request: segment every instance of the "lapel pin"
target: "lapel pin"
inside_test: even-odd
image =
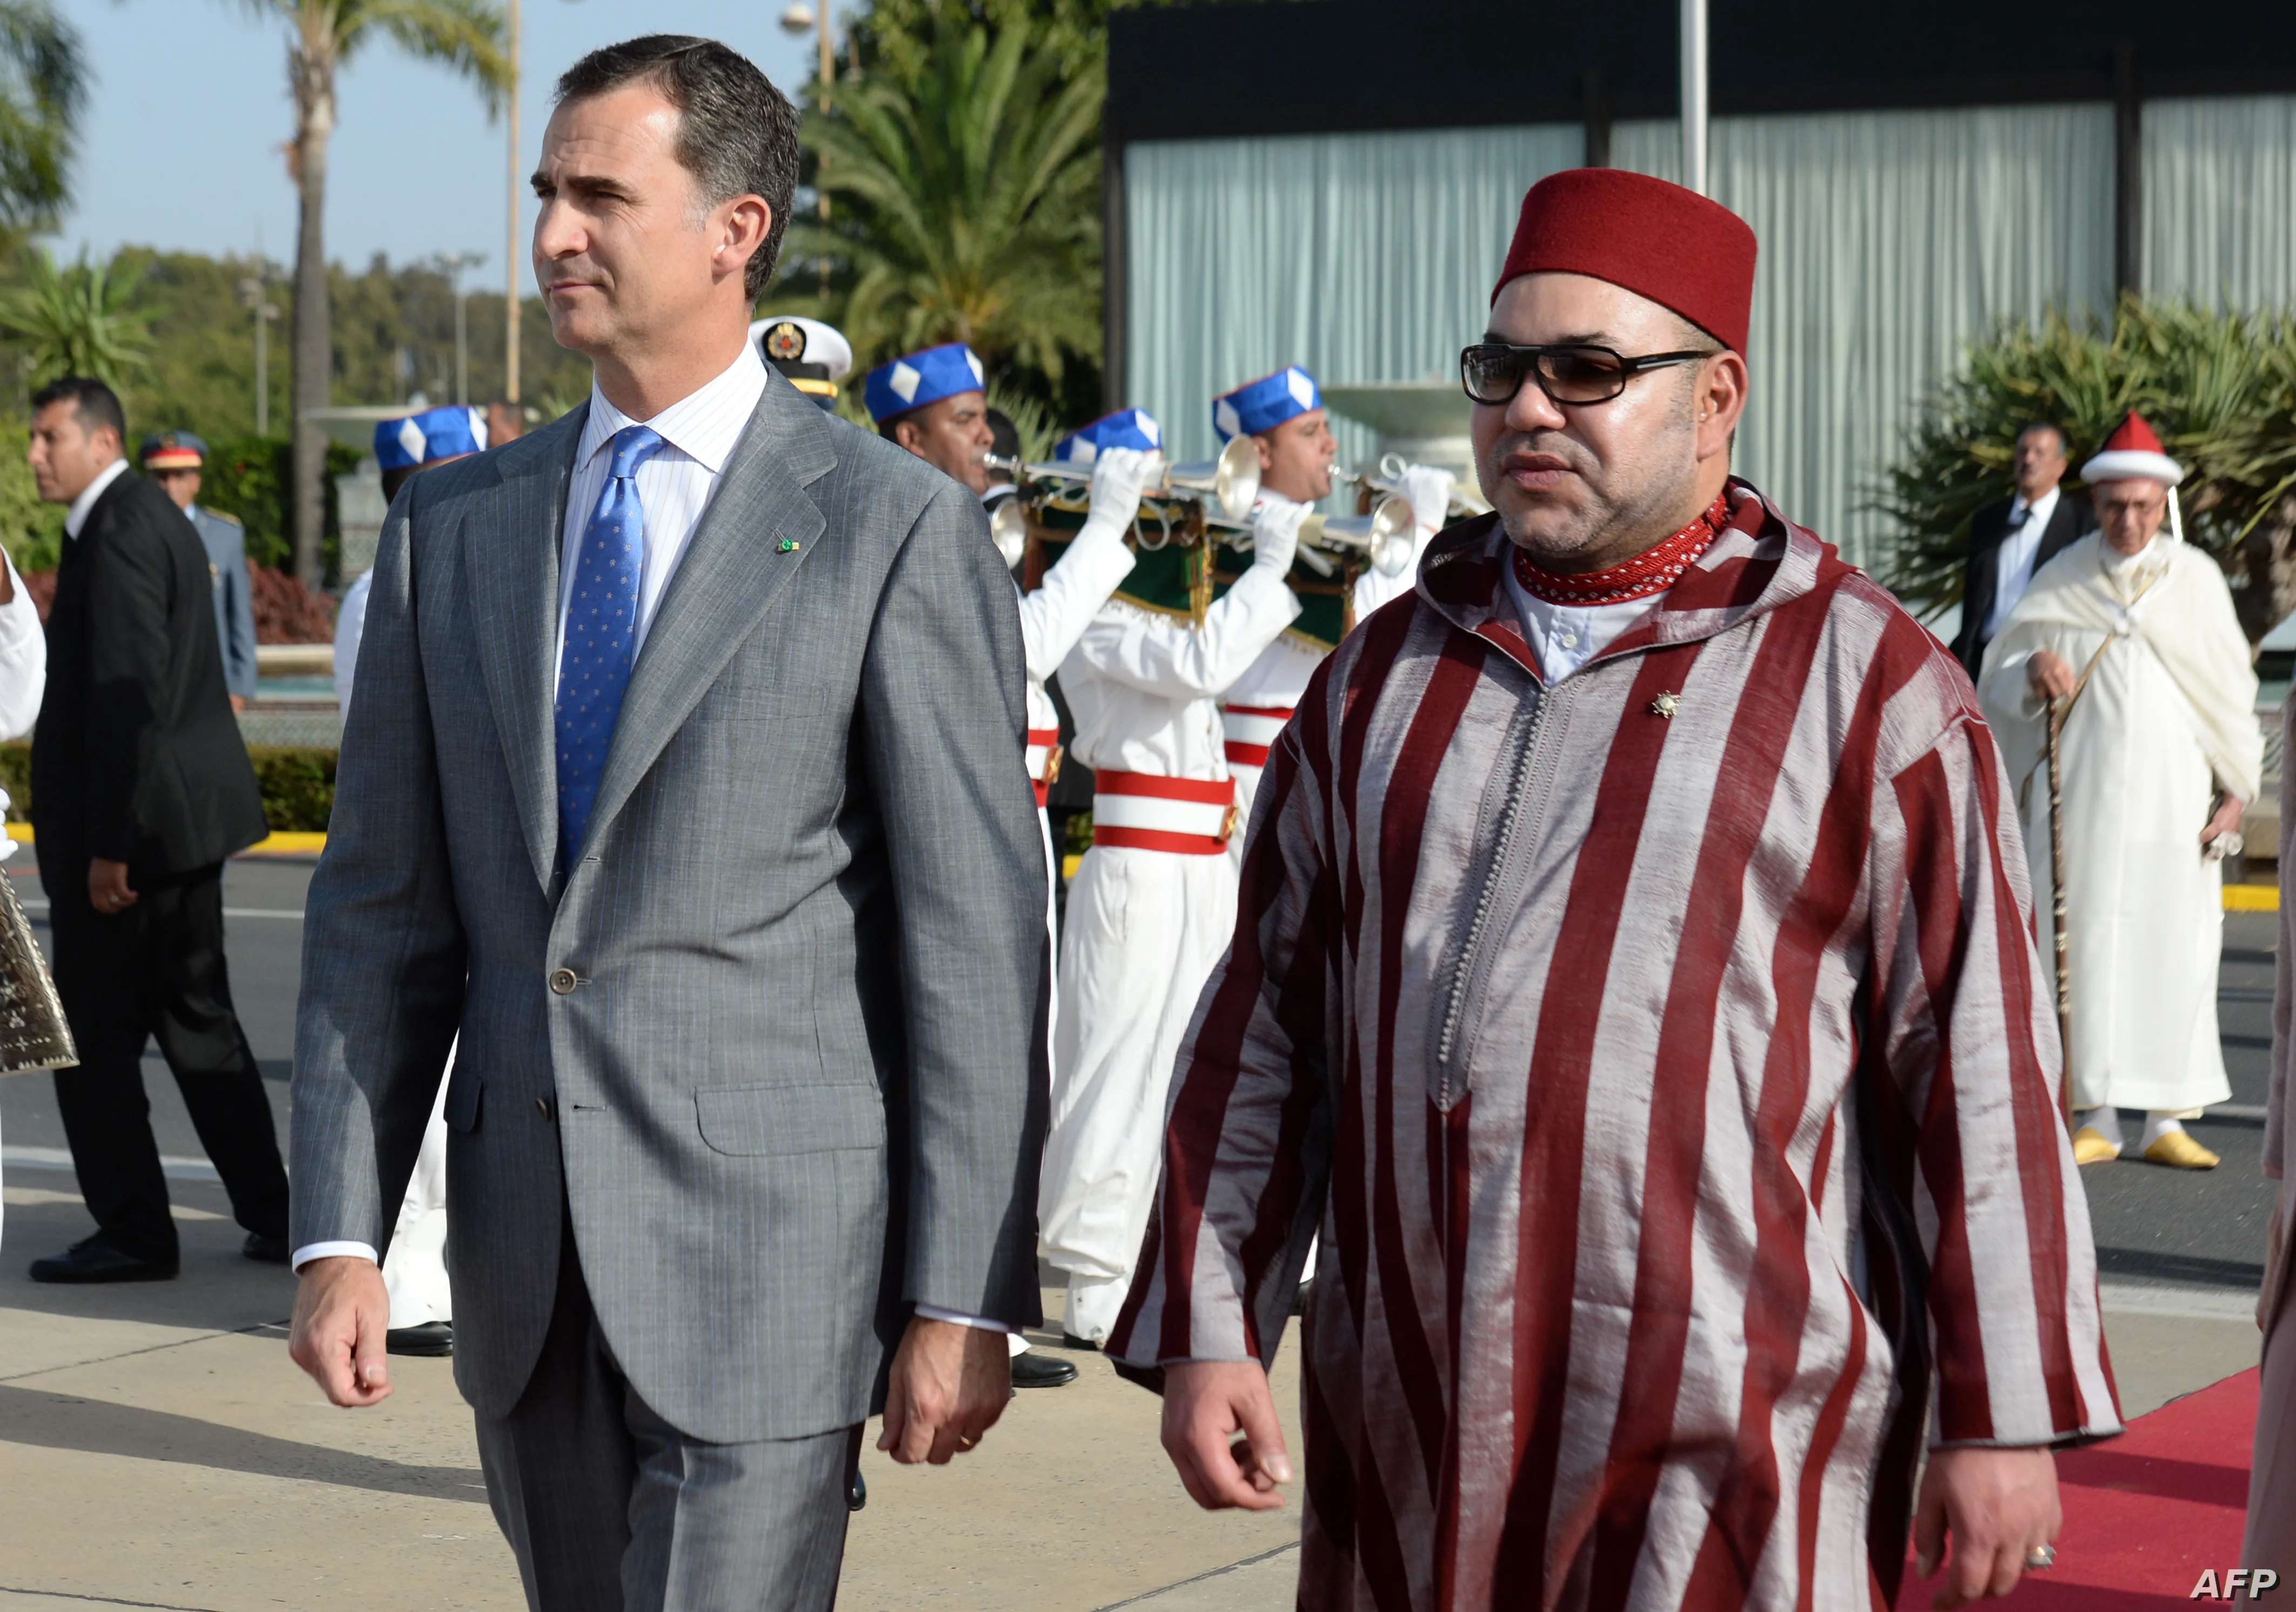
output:
[[[778,546],[778,553],[786,554],[798,552],[800,546],[799,541],[794,539],[782,539]]]
[[[1679,702],[1677,695],[1671,691],[1661,691],[1652,701],[1648,709],[1653,714],[1664,719],[1670,720],[1679,708]]]

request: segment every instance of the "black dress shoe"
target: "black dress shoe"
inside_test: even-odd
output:
[[[1102,1345],[1080,1337],[1063,1329],[1060,1346],[1068,1350],[1094,1353],[1102,1353]]]
[[[865,1479],[857,1468],[850,1476],[847,1499],[849,1512],[857,1512],[865,1507],[868,1498]]]
[[[435,1320],[407,1328],[388,1329],[386,1336],[387,1353],[404,1356],[436,1358],[451,1356],[453,1350],[453,1329],[451,1322]]]
[[[37,1282],[59,1284],[91,1284],[174,1279],[178,1272],[177,1260],[142,1260],[119,1250],[97,1233],[73,1246],[62,1254],[34,1261],[29,1269],[30,1279]]]
[[[1011,1380],[1015,1388],[1034,1388],[1062,1386],[1076,1380],[1078,1370],[1072,1362],[1030,1350],[1011,1359]]]
[[[289,1263],[291,1250],[286,1238],[250,1232],[243,1241],[242,1251],[244,1257],[260,1262],[283,1265]]]

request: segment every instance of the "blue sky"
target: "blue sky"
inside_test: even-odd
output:
[[[292,130],[285,73],[286,28],[271,8],[237,0],[61,0],[60,8],[82,33],[94,77],[72,187],[77,202],[56,244],[67,257],[85,245],[101,255],[126,243],[216,253],[262,249],[275,262],[291,262],[298,215],[282,151]],[[504,122],[489,119],[468,82],[378,37],[366,43],[338,82],[339,127],[332,146],[325,224],[328,257],[357,267],[381,251],[396,264],[457,251],[485,255],[465,281],[472,289],[502,285],[507,158]],[[713,35],[750,56],[788,94],[800,91],[814,62],[812,37],[792,41],[777,26],[783,0],[523,0],[522,159],[531,171],[555,76],[586,49],[641,32],[672,31]],[[521,294],[531,294],[531,274],[521,261]],[[529,197],[521,242],[533,222]]]

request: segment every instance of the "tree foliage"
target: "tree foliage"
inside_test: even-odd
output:
[[[112,261],[92,263],[85,251],[70,267],[59,268],[46,249],[28,249],[20,255],[21,283],[0,290],[0,340],[12,350],[36,384],[65,374],[92,375],[119,391],[151,368],[152,342],[148,329],[150,316],[136,306],[141,269]]]
[[[2057,424],[2066,434],[2076,470],[2132,408],[2145,417],[2188,474],[2179,491],[2186,539],[2216,557],[2227,573],[2242,624],[2252,644],[2296,608],[2296,317],[2285,313],[2218,313],[2182,302],[2146,303],[2126,299],[2107,325],[2049,316],[2037,325],[2013,323],[1969,348],[1961,371],[1938,387],[1898,461],[1887,471],[1875,506],[1898,523],[1885,580],[1915,606],[1940,608],[1960,598],[1972,517],[1980,507],[2014,492],[2011,461],[2016,433],[2030,422]]]
[[[832,116],[808,115],[803,138],[816,159],[816,183],[831,199],[831,217],[794,220],[783,248],[791,276],[801,276],[804,260],[827,259],[834,267],[832,318],[840,324],[865,364],[939,341],[965,341],[992,366],[1017,366],[1057,388],[1072,361],[1096,365],[1100,348],[1098,121],[1105,79],[1097,63],[1078,68],[1061,50],[1038,45],[1026,21],[1011,21],[994,40],[981,25],[947,19],[934,31],[931,53],[913,84],[890,68],[865,69],[834,90]]]
[[[0,0],[0,239],[21,239],[54,225],[67,203],[69,169],[75,149],[75,126],[86,103],[86,71],[78,32],[55,13],[50,0]]]

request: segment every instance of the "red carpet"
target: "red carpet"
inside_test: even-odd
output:
[[[2191,1597],[2203,1570],[2238,1567],[2259,1389],[2258,1371],[2251,1369],[2169,1403],[2134,1421],[2122,1437],[2059,1455],[2057,1461],[2064,1515],[2056,1567],[2030,1575],[2005,1604],[2038,1612],[2162,1612],[2195,1605]],[[1926,1609],[1944,1578],[1915,1583],[1909,1565],[1897,1612]]]

